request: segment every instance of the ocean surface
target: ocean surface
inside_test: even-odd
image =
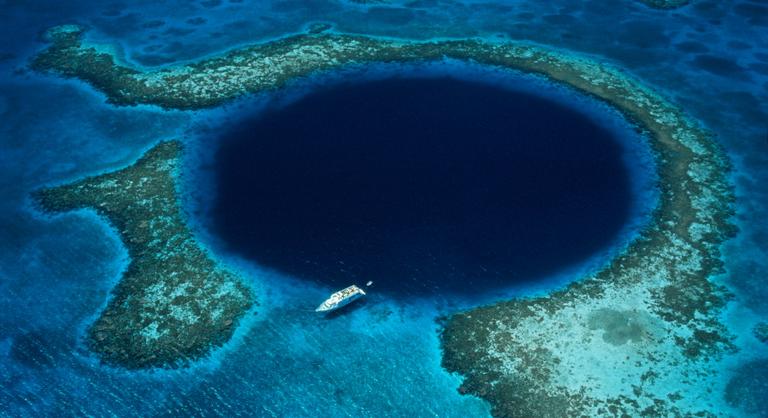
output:
[[[0,1],[0,334],[0,417],[73,416],[488,417],[489,404],[456,391],[462,379],[441,369],[436,317],[513,296],[541,295],[594,271],[624,247],[647,220],[655,201],[652,159],[638,132],[616,112],[599,102],[536,77],[453,62],[407,66],[383,65],[337,72],[296,81],[284,89],[203,111],[167,111],[151,106],[117,107],[105,103],[105,97],[81,82],[33,73],[26,67],[31,56],[44,47],[40,33],[55,24],[78,23],[90,28],[89,39],[118,45],[121,58],[137,66],[150,67],[198,59],[242,45],[305,30],[312,22],[328,22],[338,31],[415,39],[476,36],[481,38],[526,40],[584,54],[629,72],[676,103],[711,130],[732,161],[739,235],[723,247],[726,272],[716,279],[735,294],[723,318],[731,328],[746,336],[745,324],[768,319],[768,45],[768,4],[761,1],[697,1],[674,11],[653,10],[636,1],[396,1],[366,5],[342,1],[61,1]],[[130,164],[160,139],[183,139],[187,150],[180,189],[191,226],[217,259],[241,272],[258,297],[258,314],[245,317],[230,343],[186,369],[133,372],[102,365],[83,345],[84,331],[98,314],[129,259],[116,231],[89,210],[48,217],[35,210],[29,193],[45,185],[63,183]],[[740,387],[729,399],[744,416],[765,416],[767,345],[740,339],[723,375]],[[356,278],[362,283],[373,279],[368,298],[331,317],[319,317],[311,310],[332,291]],[[408,125],[408,117],[435,118],[427,132]],[[423,213],[424,202],[441,207],[440,213]],[[520,136],[537,139],[521,142],[508,132],[511,123]],[[509,156],[516,164],[499,163],[500,156]],[[377,237],[360,246],[360,236]],[[467,255],[470,247],[485,257]],[[377,194],[364,186],[377,183]]]

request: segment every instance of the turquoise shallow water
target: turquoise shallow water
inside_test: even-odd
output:
[[[768,349],[750,336],[752,323],[768,316],[765,291],[768,201],[768,108],[768,43],[765,17],[758,2],[699,2],[675,12],[656,12],[633,2],[420,2],[367,7],[340,2],[234,2],[95,4],[86,1],[52,5],[41,1],[21,4],[2,3],[3,41],[0,50],[0,145],[0,192],[0,387],[0,414],[10,416],[131,415],[317,416],[319,407],[330,416],[487,416],[489,409],[483,401],[456,393],[461,379],[442,371],[434,316],[508,296],[544,292],[596,267],[616,250],[614,245],[536,285],[504,289],[480,297],[417,299],[397,302],[375,294],[357,308],[327,321],[297,307],[314,307],[330,290],[264,270],[223,250],[206,228],[206,210],[199,197],[210,190],[203,181],[209,141],[219,129],[262,106],[272,105],[273,97],[252,98],[205,112],[165,112],[151,107],[115,108],[103,103],[103,97],[84,85],[24,72],[24,63],[39,46],[38,33],[51,25],[75,21],[92,27],[95,39],[120,42],[127,59],[148,66],[195,58],[236,45],[295,31],[312,21],[332,21],[338,30],[417,38],[470,35],[531,40],[593,55],[633,73],[678,103],[712,130],[733,161],[740,235],[725,246],[726,273],[719,279],[736,294],[726,318],[737,334],[740,352],[723,363],[723,380],[736,376],[730,392],[713,394],[756,416],[767,415],[756,399],[766,396],[761,374]],[[243,271],[259,295],[258,315],[249,315],[230,344],[188,370],[131,373],[101,366],[82,346],[82,332],[99,311],[126,262],[126,254],[115,233],[88,212],[43,219],[30,207],[29,192],[44,184],[62,182],[127,165],[160,138],[183,137],[189,146],[184,179],[185,203],[198,234],[219,258]],[[519,87],[529,82],[451,63],[434,68],[373,68],[353,76],[374,78],[395,72],[446,72],[468,78],[490,78]],[[550,89],[543,93],[602,116],[604,109],[563,89]],[[281,94],[282,100],[292,100],[326,79],[300,82]],[[648,161],[639,148],[627,155],[646,159],[630,166],[642,172]],[[611,115],[601,121],[622,128]],[[635,195],[649,196],[641,184]]]

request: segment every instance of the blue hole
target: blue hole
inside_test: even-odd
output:
[[[622,157],[622,147],[613,134],[574,109],[533,94],[448,78],[393,78],[321,89],[287,106],[243,121],[225,133],[215,160],[217,191],[213,207],[214,231],[230,249],[266,267],[300,278],[338,287],[374,280],[377,291],[401,295],[447,293],[474,294],[534,281],[587,258],[612,243],[630,217],[632,200],[629,174]]]

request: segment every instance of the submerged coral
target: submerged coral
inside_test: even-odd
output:
[[[611,67],[580,57],[522,43],[494,43],[473,39],[424,42],[393,41],[361,36],[324,34],[295,36],[238,50],[196,63],[143,72],[117,62],[113,55],[83,41],[80,29],[51,31],[52,45],[33,60],[34,68],[84,80],[105,93],[111,103],[126,105],[145,103],[171,108],[192,109],[218,105],[241,95],[277,88],[292,79],[349,64],[402,61],[456,59],[538,74],[598,98],[620,110],[644,131],[655,154],[660,200],[649,226],[617,257],[600,272],[543,297],[507,301],[455,314],[446,321],[441,335],[444,367],[466,376],[461,392],[472,393],[491,401],[495,416],[709,415],[707,381],[714,375],[714,360],[735,349],[719,316],[730,295],[710,278],[722,270],[718,245],[736,231],[729,221],[733,195],[726,177],[728,163],[708,134],[675,107],[632,78]]]
[[[765,416],[765,400],[768,399],[768,382],[766,382],[766,376],[768,376],[768,359],[763,359],[750,362],[743,365],[737,369],[726,387],[725,394],[726,401],[730,404],[741,409],[749,414],[760,417]]]
[[[686,5],[690,3],[690,0],[639,0],[650,7],[661,9],[673,9],[681,7]]]
[[[768,343],[768,323],[764,322],[761,322],[754,326],[754,334],[757,339],[762,342],[767,343]]]
[[[239,319],[252,304],[251,292],[234,274],[218,266],[199,245],[186,225],[179,206],[175,185],[175,172],[181,148],[179,142],[163,142],[152,149],[131,166],[114,172],[83,179],[71,184],[39,190],[36,197],[45,211],[52,212],[92,209],[107,219],[117,231],[128,250],[131,260],[106,307],[87,333],[87,345],[106,362],[132,369],[159,366],[178,366],[205,355],[214,346],[221,345],[230,338]]]

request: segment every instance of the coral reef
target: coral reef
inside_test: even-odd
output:
[[[230,338],[239,319],[253,303],[251,293],[234,274],[218,266],[199,245],[186,225],[177,199],[175,173],[181,148],[179,142],[163,142],[149,151],[132,166],[113,172],[83,179],[71,184],[38,190],[34,195],[46,212],[61,212],[89,208],[106,218],[119,234],[128,251],[131,260],[101,315],[87,331],[87,344],[104,362],[132,369],[161,366],[170,367],[183,365],[208,353],[212,347],[221,345]]]
[[[292,79],[347,65],[363,65],[370,62],[395,62],[455,59],[542,75],[598,98],[620,110],[644,132],[655,155],[660,198],[652,220],[626,249],[599,272],[543,297],[507,301],[458,313],[445,320],[441,337],[444,367],[466,376],[460,392],[473,393],[490,401],[495,416],[707,416],[711,396],[706,390],[717,359],[736,349],[719,316],[731,295],[710,278],[722,271],[718,245],[736,232],[731,223],[733,195],[727,179],[728,163],[712,138],[680,110],[623,72],[589,59],[523,43],[485,41],[473,39],[420,42],[395,41],[361,36],[326,34],[294,36],[240,49],[192,64],[142,72],[118,61],[105,49],[84,42],[81,29],[70,27],[50,31],[51,46],[36,57],[32,67],[84,80],[106,94],[110,102],[123,105],[145,103],[170,108],[193,109],[218,105],[245,94],[278,88]]]
[[[730,167],[709,135],[670,104],[636,82],[614,70],[591,63],[566,60],[550,67],[550,75],[612,104],[644,129],[655,153],[661,198],[650,223],[627,249],[600,272],[544,297],[508,301],[455,314],[446,322],[442,336],[445,367],[467,376],[461,391],[474,393],[491,401],[495,416],[662,416],[709,415],[707,386],[715,368],[713,361],[736,349],[719,316],[730,297],[729,292],[709,279],[722,270],[718,246],[736,231],[728,221],[732,213],[733,195],[725,174]],[[681,390],[669,393],[670,386]]]

